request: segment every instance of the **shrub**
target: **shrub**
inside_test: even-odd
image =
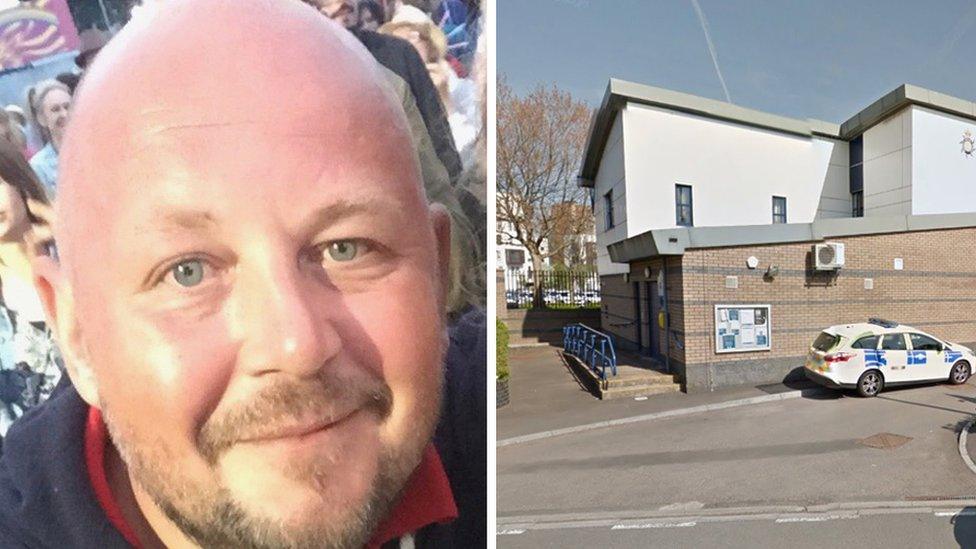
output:
[[[500,320],[496,319],[496,377],[499,381],[509,378],[508,355],[508,347],[509,335],[506,325]]]

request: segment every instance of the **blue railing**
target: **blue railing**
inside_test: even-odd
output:
[[[584,364],[600,376],[600,379],[606,380],[606,369],[609,367],[613,376],[617,376],[617,360],[611,336],[593,329],[583,324],[578,323],[563,327],[563,346],[565,352],[575,356]]]

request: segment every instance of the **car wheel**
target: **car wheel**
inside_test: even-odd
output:
[[[949,380],[951,384],[957,385],[966,383],[971,375],[971,368],[968,362],[964,361],[958,361],[952,368]]]
[[[860,396],[865,397],[874,397],[882,390],[884,382],[882,374],[877,369],[872,369],[863,373],[860,377],[857,383],[857,391]]]

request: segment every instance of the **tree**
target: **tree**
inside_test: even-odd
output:
[[[588,206],[588,191],[575,183],[587,134],[590,112],[585,104],[553,85],[548,87],[540,86],[524,97],[519,97],[500,77],[497,95],[497,180],[496,209],[500,232],[510,240],[524,246],[531,256],[534,272],[538,273],[545,257],[560,256],[572,239],[553,239],[556,229],[579,235],[591,220],[591,215],[574,215],[575,208],[555,207],[569,202]],[[544,307],[542,283],[537,275],[534,287],[533,306]],[[543,242],[548,242],[547,250],[543,250]]]

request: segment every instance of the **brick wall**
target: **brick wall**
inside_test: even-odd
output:
[[[614,336],[615,343],[618,347],[629,350],[636,350],[637,340],[633,286],[630,282],[624,283],[622,274],[601,276],[601,324],[603,331],[610,333]]]
[[[976,340],[976,262],[976,228],[834,238],[828,241],[845,243],[846,265],[834,276],[812,272],[812,243],[688,250],[677,264],[681,267],[668,276],[674,337],[683,341],[685,380],[688,391],[709,390],[723,386],[777,382],[799,374],[808,347],[820,330],[830,325],[861,322],[870,317],[883,317],[924,330],[944,339],[969,345]],[[714,305],[755,303],[771,305],[771,351],[716,354],[714,336]],[[763,276],[770,264],[779,267],[779,274],[772,280]],[[725,288],[726,276],[738,276],[738,289]],[[746,258],[756,256],[760,264],[756,270],[747,269]],[[894,270],[894,258],[903,258],[904,270]],[[873,279],[873,289],[865,289],[865,278]],[[675,285],[684,293],[679,298]]]

